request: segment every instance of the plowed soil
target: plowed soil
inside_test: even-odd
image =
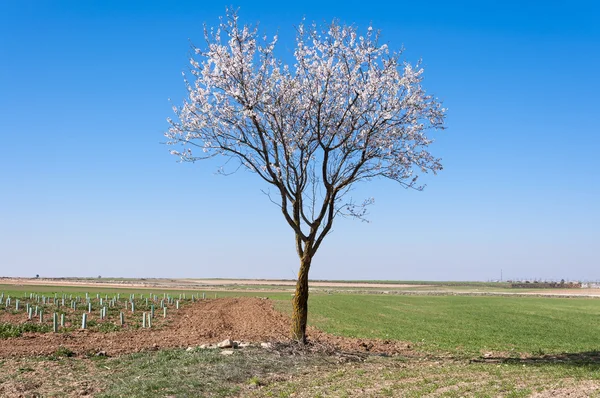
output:
[[[186,347],[215,343],[229,338],[234,340],[252,343],[267,342],[280,342],[288,340],[290,325],[290,318],[275,310],[270,300],[258,298],[223,298],[219,299],[199,301],[181,308],[174,317],[170,324],[159,329],[148,329],[128,330],[106,333],[83,330],[71,333],[31,333],[15,338],[0,340],[0,357],[42,355],[51,355],[61,347],[68,348],[77,355],[92,355],[102,351],[111,357],[128,353],[165,348]],[[310,341],[334,346],[344,351],[356,351],[392,354],[405,353],[409,352],[409,346],[404,342],[347,338],[330,335],[313,328],[309,328],[308,337]]]

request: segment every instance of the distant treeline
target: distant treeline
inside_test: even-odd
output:
[[[582,284],[579,282],[563,282],[565,281],[557,282],[532,282],[527,281],[523,282],[515,282],[511,283],[511,288],[571,288],[581,288]]]

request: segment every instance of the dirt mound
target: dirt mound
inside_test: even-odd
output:
[[[223,298],[212,300],[204,300],[185,306],[179,310],[170,324],[159,329],[143,329],[104,333],[82,330],[71,333],[26,334],[20,337],[0,340],[0,357],[53,354],[61,347],[67,348],[79,355],[91,354],[103,351],[112,356],[151,349],[185,347],[218,342],[228,338],[248,342],[271,342],[286,341],[289,335],[290,318],[274,310],[270,300],[257,298]],[[355,339],[332,336],[311,327],[308,332],[310,341],[336,346],[343,350],[393,354],[406,351],[408,347],[407,343],[366,339]]]

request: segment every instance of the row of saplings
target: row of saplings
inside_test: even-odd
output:
[[[80,329],[87,329],[106,332],[120,330],[124,328],[150,328],[160,326],[168,321],[170,313],[186,303],[206,298],[204,293],[195,295],[187,296],[183,293],[176,297],[166,293],[158,294],[130,294],[126,295],[116,294],[111,296],[98,294],[94,296],[86,292],[85,296],[55,293],[48,296],[36,293],[25,293],[20,297],[5,296],[4,292],[0,292],[0,308],[11,314],[10,321],[26,326],[26,331],[39,332],[65,332]]]

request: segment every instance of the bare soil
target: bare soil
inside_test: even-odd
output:
[[[176,313],[170,323],[159,329],[142,329],[103,333],[85,330],[69,333],[27,333],[20,337],[0,340],[0,357],[43,355],[51,355],[61,347],[67,348],[77,355],[93,355],[100,352],[113,356],[129,353],[162,348],[186,347],[215,343],[227,339],[253,343],[266,342],[280,342],[288,340],[290,325],[289,317],[275,310],[270,300],[262,298],[223,298],[211,300],[204,300],[188,304]],[[310,327],[308,331],[309,340],[316,344],[332,345],[343,351],[381,353],[390,355],[410,352],[410,346],[403,342],[369,339],[358,339],[333,336]]]
[[[209,286],[226,285],[233,285],[254,286],[258,285],[275,286],[288,286],[292,287],[296,285],[296,281],[290,280],[267,280],[233,279],[193,279],[187,281]],[[428,285],[395,284],[397,283],[353,282],[323,281],[310,281],[310,287],[323,287],[342,288],[346,287],[357,288],[404,288],[423,287]]]
[[[200,289],[219,290],[225,287],[256,286],[268,286],[276,289],[291,288],[295,287],[296,281],[290,280],[248,279],[147,279],[116,280],[104,279],[50,278],[20,278],[0,277],[0,283],[16,285],[45,285],[95,287],[145,288],[182,289]],[[321,281],[310,281],[310,287],[353,288],[386,288],[391,289],[424,287],[428,285],[418,285],[387,283],[355,282]]]

